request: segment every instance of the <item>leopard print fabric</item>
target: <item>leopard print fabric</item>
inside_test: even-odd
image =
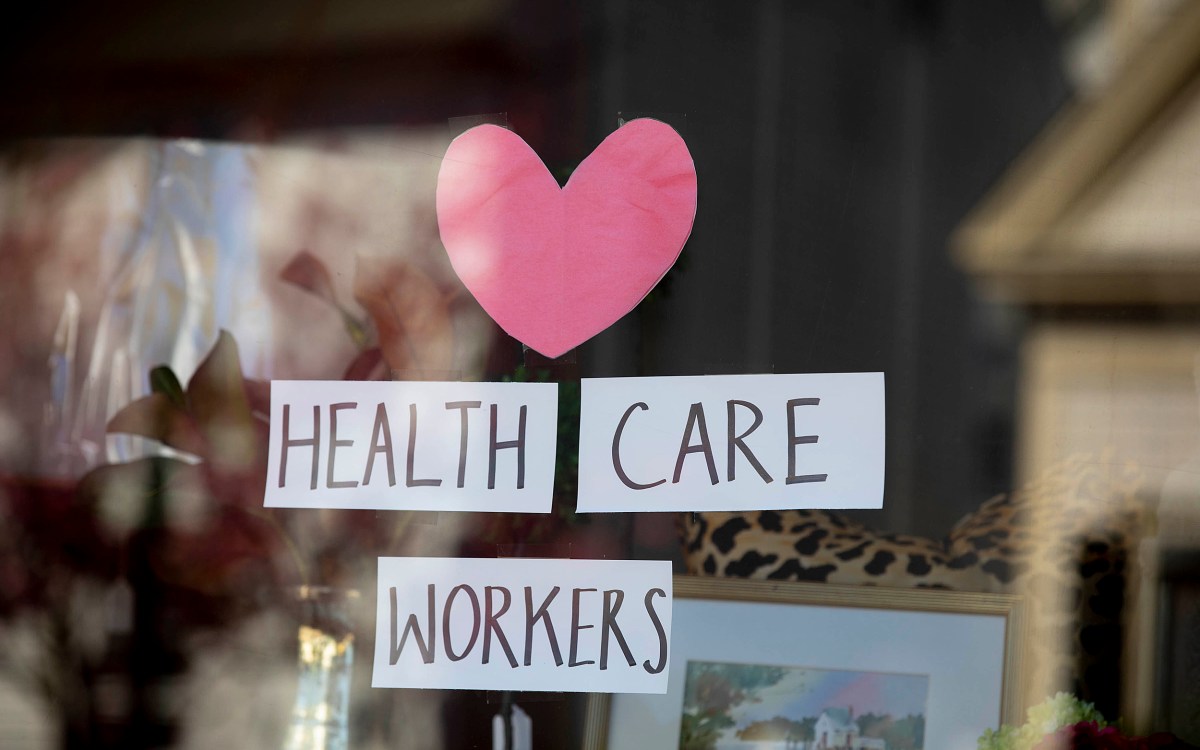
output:
[[[1120,669],[1128,571],[1137,540],[1145,530],[1146,515],[1137,492],[1143,481],[1139,470],[1081,456],[1067,462],[1020,491],[991,499],[959,522],[944,539],[880,533],[839,514],[820,510],[805,510],[685,514],[679,518],[689,574],[1020,594],[1027,600],[1029,618],[1026,696],[1034,702],[1059,690],[1071,690],[1114,719],[1119,711]]]
[[[749,513],[709,512],[696,514],[694,524],[690,514],[683,517],[687,568],[690,574],[849,584],[944,588],[960,590],[992,590],[983,585],[975,556],[968,555],[960,559],[953,557],[947,542],[900,534],[881,534],[838,513],[820,510],[792,510]]]

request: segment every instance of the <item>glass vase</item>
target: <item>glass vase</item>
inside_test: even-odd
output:
[[[349,750],[349,703],[354,653],[354,637],[351,626],[350,607],[359,597],[358,591],[316,586],[301,586],[296,591],[295,600],[299,610],[298,641],[298,678],[297,693],[282,750]]]

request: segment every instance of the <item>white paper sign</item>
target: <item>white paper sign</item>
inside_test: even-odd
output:
[[[662,561],[495,558],[391,558],[378,560],[378,598],[373,687],[586,692],[663,693],[667,690],[672,603],[671,563]]]
[[[583,379],[579,456],[578,505],[579,512],[690,511],[816,508],[882,508],[885,445],[884,380],[882,373],[852,373]]]
[[[264,504],[268,507],[509,512],[547,513],[551,510],[555,463],[557,423],[557,384],[548,383],[272,381],[268,472]]]

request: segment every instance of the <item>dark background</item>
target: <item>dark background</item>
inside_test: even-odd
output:
[[[686,112],[686,137],[697,162],[700,197],[694,233],[662,299],[650,300],[587,349],[589,371],[602,375],[885,371],[887,384],[887,476],[884,510],[859,515],[885,529],[938,535],[991,494],[1010,489],[1015,347],[1019,323],[1013,311],[981,303],[947,254],[947,235],[1067,96],[1054,38],[1036,2],[831,2],[693,3],[686,13],[667,3],[612,2],[591,33],[596,62],[587,76],[596,112],[592,142],[609,131],[612,111],[631,109]]]

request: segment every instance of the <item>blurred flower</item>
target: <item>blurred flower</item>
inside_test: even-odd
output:
[[[1127,736],[1115,726],[1109,726],[1091,703],[1085,702],[1068,693],[1060,692],[1054,696],[1029,709],[1027,723],[1020,727],[1004,725],[997,730],[986,730],[978,742],[978,750],[1151,750],[1171,748],[1183,749],[1191,747],[1166,732],[1144,737]]]

